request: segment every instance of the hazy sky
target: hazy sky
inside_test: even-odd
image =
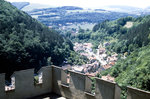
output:
[[[102,6],[113,5],[125,5],[137,7],[144,8],[148,6],[150,6],[150,0],[5,0],[7,1],[14,2],[27,1],[25,2],[37,3],[49,5],[54,6],[74,6],[93,8],[97,8]]]

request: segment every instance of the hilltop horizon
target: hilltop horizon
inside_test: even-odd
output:
[[[107,6],[126,6],[140,8],[144,9],[145,8],[149,7],[150,1],[145,0],[141,1],[142,0],[135,0],[137,1],[133,0],[132,1],[128,0],[124,1],[125,0],[110,0],[112,1],[108,0],[103,1],[99,0],[79,0],[81,1],[77,0],[76,1],[72,0],[58,0],[54,1],[50,0],[46,1],[48,0],[41,0],[43,1],[39,0],[38,1],[32,0],[4,0],[12,3],[13,2],[26,2],[39,4],[43,5],[56,6],[54,7],[65,6],[76,6],[84,8],[88,8],[93,9],[101,8]]]

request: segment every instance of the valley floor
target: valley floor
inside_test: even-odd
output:
[[[74,50],[77,52],[81,55],[86,56],[89,60],[90,61],[86,64],[78,66],[79,65],[72,66],[68,68],[71,68],[73,71],[83,73],[87,75],[95,77],[96,76],[100,73],[100,72],[112,67],[114,65],[115,65],[116,62],[118,58],[117,59],[118,54],[115,53],[111,55],[108,55],[107,56],[105,47],[107,44],[103,46],[102,45],[101,43],[98,48],[97,50],[96,48],[96,52],[95,54],[93,50],[92,49],[92,45],[93,47],[92,43],[75,43]],[[102,76],[102,79],[108,80],[113,82],[114,80],[114,78],[109,75],[105,76]]]

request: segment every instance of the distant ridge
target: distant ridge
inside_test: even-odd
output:
[[[83,10],[83,8],[75,6],[63,6],[61,7],[56,7],[64,10]]]
[[[30,3],[29,5],[24,7],[24,8],[21,9],[24,11],[31,11],[35,9],[39,9],[48,8],[53,8],[55,6],[47,5],[40,4],[34,3]]]
[[[27,2],[12,2],[12,6],[13,5],[19,9],[25,8],[24,7],[29,5],[31,3]]]
[[[146,14],[148,13],[142,13],[146,11],[142,8],[134,7],[130,6],[118,5],[111,5],[109,6],[104,6],[103,9],[111,11],[120,12],[129,13],[130,14],[134,14],[139,15]]]

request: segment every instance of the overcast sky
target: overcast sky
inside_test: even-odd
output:
[[[96,8],[109,5],[124,5],[136,7],[145,8],[148,6],[150,6],[150,0],[7,0],[5,1],[15,2],[19,2],[24,1],[32,3],[37,3],[49,5],[54,6],[75,6],[90,8]]]

